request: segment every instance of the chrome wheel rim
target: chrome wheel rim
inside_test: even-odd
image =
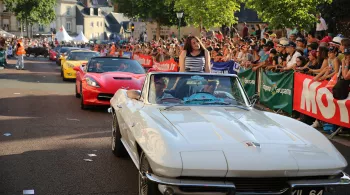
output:
[[[148,186],[147,179],[145,175],[147,173],[148,173],[149,168],[149,164],[148,163],[144,163],[144,161],[141,162],[139,177],[139,194],[142,195],[147,195],[148,193]]]

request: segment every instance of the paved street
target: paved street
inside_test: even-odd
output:
[[[54,63],[42,58],[30,58],[24,61],[26,70],[15,70],[13,65],[9,65],[11,69],[0,70],[0,194],[23,194],[23,190],[35,189],[35,194],[53,195],[74,194],[111,194],[130,195],[137,194],[137,171],[130,159],[123,160],[115,158],[110,149],[110,132],[111,118],[105,108],[82,111],[79,106],[79,100],[74,95],[74,82],[63,82],[59,74],[59,67]],[[336,146],[350,163],[350,156],[349,147],[335,142]],[[92,162],[87,162],[83,159],[92,159]],[[98,156],[89,157],[88,154],[94,154]],[[10,136],[4,136],[5,133],[10,133]],[[343,194],[350,194],[344,190]],[[346,171],[350,172],[349,166]],[[12,64],[16,61],[10,60]]]
[[[73,194],[118,194],[122,195],[131,194],[137,194],[137,171],[130,159],[122,160],[115,158],[110,149],[110,134],[111,118],[105,108],[91,111],[82,111],[79,106],[80,101],[74,95],[74,82],[63,82],[59,74],[59,67],[54,63],[42,58],[38,61],[25,61],[26,70],[0,70],[0,194],[23,194],[22,191],[28,189],[34,189],[36,194],[52,195]],[[3,136],[4,132],[13,134],[8,137]],[[89,157],[88,154],[96,154],[96,157]],[[92,162],[87,162],[82,159],[92,159]]]

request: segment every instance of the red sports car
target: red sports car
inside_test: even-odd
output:
[[[135,60],[113,57],[92,57],[86,65],[82,65],[74,68],[77,72],[76,77],[76,97],[81,99],[81,108],[85,109],[89,106],[110,105],[110,100],[114,95],[117,90],[121,88],[126,89],[132,89],[141,90],[145,77],[145,71],[141,64]]]

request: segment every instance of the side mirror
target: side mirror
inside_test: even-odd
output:
[[[139,100],[141,96],[141,91],[139,90],[128,90],[127,93],[128,98],[132,99]]]
[[[258,94],[254,94],[250,99],[251,104],[252,108],[256,103],[258,100],[259,102],[259,98],[260,99]]]
[[[73,70],[78,71],[80,70],[79,66],[75,66],[74,65]]]

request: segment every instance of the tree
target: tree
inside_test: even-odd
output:
[[[175,3],[175,10],[183,10],[186,17],[185,21],[188,23],[198,27],[204,27],[208,28],[215,27],[220,27],[224,24],[229,25],[237,23],[237,19],[234,15],[234,11],[235,12],[240,10],[240,0],[167,0]]]
[[[118,5],[118,9],[122,11],[126,16],[133,18],[138,18],[146,20],[153,19],[151,20],[157,23],[157,40],[160,36],[160,25],[169,26],[177,24],[178,19],[176,17],[176,13],[174,7],[174,3],[167,3],[162,0],[114,0]]]
[[[315,15],[317,12],[317,6],[326,3],[328,4],[332,2],[332,0],[246,0],[246,6],[256,11],[257,11],[258,15],[264,22],[268,22],[272,28],[285,28],[287,27],[292,28],[297,27],[301,29],[307,29],[311,28],[316,21]]]
[[[55,10],[56,0],[4,0],[4,2],[6,6],[10,11],[14,12],[18,20],[20,20],[22,24],[24,22],[27,26],[27,36],[28,34],[28,25],[31,25],[35,23],[46,24],[48,24],[55,19],[56,15],[55,14]]]

